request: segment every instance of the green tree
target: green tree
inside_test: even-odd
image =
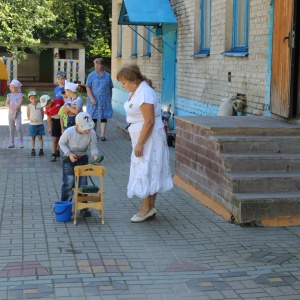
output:
[[[0,44],[6,48],[11,55],[19,59],[26,56],[24,49],[29,48],[34,51],[38,51],[38,45],[40,42],[39,38],[35,36],[35,30],[41,28],[47,27],[55,18],[52,12],[52,0],[0,0]],[[15,45],[18,44],[20,47],[17,51]]]
[[[84,41],[87,42],[86,52],[87,56],[97,56],[110,57],[111,51],[110,47],[111,43],[111,0],[53,0],[53,12],[56,16],[56,20],[52,22],[50,26],[37,30],[36,35],[41,39],[64,40]]]

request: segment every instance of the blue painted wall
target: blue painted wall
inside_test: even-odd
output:
[[[215,106],[211,105],[191,99],[177,97],[175,100],[175,110],[174,114],[178,116],[216,116],[219,110],[219,106]],[[128,99],[128,92],[122,88],[120,82],[114,80],[114,85],[112,101],[113,109],[117,112],[125,116],[124,104]],[[160,100],[162,94],[157,93]],[[170,110],[173,112],[173,109]]]

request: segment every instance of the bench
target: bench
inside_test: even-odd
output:
[[[21,75],[17,77],[19,78],[18,79],[21,81],[33,81],[35,82],[38,78],[38,76],[30,75]]]

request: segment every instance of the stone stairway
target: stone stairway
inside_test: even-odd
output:
[[[214,201],[224,207],[226,211],[230,213],[234,221],[239,224],[252,223],[269,223],[280,218],[297,220],[297,225],[300,225],[300,126],[274,119],[262,117],[183,117],[177,119],[176,160],[176,175]],[[184,144],[189,149],[184,149]],[[213,205],[207,205],[214,209]]]
[[[235,203],[237,208],[236,215],[240,223],[256,222],[266,218],[277,218],[280,216],[300,216],[300,137],[283,135],[255,136],[243,136],[239,135],[233,136],[228,135],[222,136],[214,135],[211,139],[220,145],[221,150],[219,154],[224,162],[224,173],[228,180],[227,186],[230,193],[232,193],[232,202]]]

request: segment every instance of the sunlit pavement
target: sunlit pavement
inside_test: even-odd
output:
[[[51,151],[51,136],[45,135],[45,156],[30,156],[31,148],[25,107],[22,107],[25,148],[8,149],[8,134],[7,109],[0,109],[0,164],[1,168],[0,183],[1,188],[0,201],[0,300],[21,299],[89,299],[156,299],[193,299],[197,300],[216,299],[300,299],[299,269],[300,247],[300,227],[283,228],[241,227],[228,223],[175,186],[169,193],[158,195],[157,202],[158,215],[153,220],[138,224],[131,224],[130,219],[140,205],[139,198],[127,199],[126,194],[131,148],[130,142],[117,133],[116,125],[125,126],[125,118],[117,114],[108,122],[107,141],[98,143],[101,152],[105,157],[103,164],[107,169],[104,183],[105,189],[105,224],[102,225],[97,211],[92,211],[92,217],[83,219],[79,214],[76,227],[73,222],[59,223],[53,210],[54,202],[60,200],[61,176],[60,160],[50,163]],[[172,170],[174,168],[175,148],[170,148]]]

